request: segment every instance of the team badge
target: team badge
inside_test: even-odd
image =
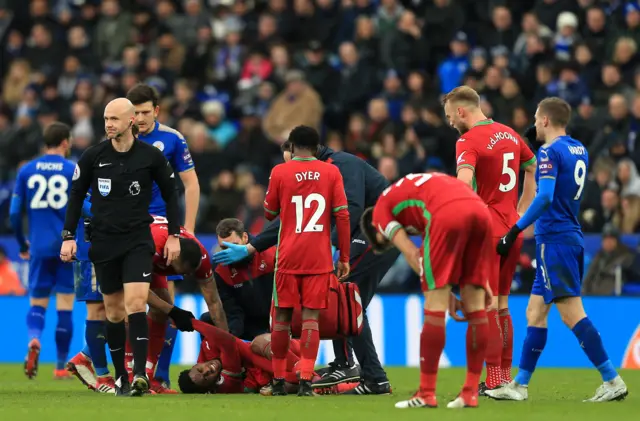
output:
[[[133,181],[129,187],[129,192],[132,196],[136,196],[140,193],[141,189],[140,185],[138,181]]]
[[[163,142],[161,141],[155,141],[152,145],[161,151],[165,151],[164,150],[165,147]]]
[[[111,179],[99,178],[98,179],[98,189],[101,195],[105,197],[108,196],[111,190]]]
[[[260,271],[264,271],[266,268],[266,262],[263,260],[262,260],[260,265],[259,268]]]

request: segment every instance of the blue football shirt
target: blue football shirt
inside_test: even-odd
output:
[[[175,172],[180,173],[194,169],[194,164],[186,142],[181,133],[174,129],[160,123],[156,122],[152,131],[147,134],[139,134],[139,139],[156,147],[163,153],[172,166]],[[151,204],[149,210],[150,214],[155,215],[166,216],[166,205],[162,197],[158,186],[154,183],[153,187]]]
[[[61,234],[63,227],[68,200],[75,168],[75,163],[60,156],[47,154],[37,158],[24,165],[18,173],[15,186],[14,195],[23,209],[26,208],[29,230],[30,254],[34,257],[51,257],[59,255],[62,241]]]
[[[545,178],[556,178],[553,200],[535,224],[535,235],[537,243],[553,243],[583,246],[583,236],[578,217],[581,200],[583,196],[588,172],[588,154],[586,149],[579,141],[568,136],[561,136],[552,144],[542,146],[538,153],[538,170],[536,174],[536,181]]]

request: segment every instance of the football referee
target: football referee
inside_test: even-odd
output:
[[[137,139],[133,104],[125,98],[117,98],[106,106],[104,113],[106,140],[86,150],[76,165],[62,236],[61,259],[67,262],[73,260],[76,252],[75,232],[87,191],[92,188],[92,240],[89,256],[94,265],[97,280],[103,293],[107,319],[106,328],[107,338],[116,374],[116,394],[138,396],[149,390],[149,381],[145,373],[148,342],[148,328],[146,316],[146,307],[152,270],[152,259],[155,251],[150,229],[152,219],[148,211],[152,196],[153,181],[158,185],[167,208],[168,229],[170,236],[163,251],[168,264],[179,255],[179,212],[175,178],[172,168],[160,150]],[[134,362],[134,384],[129,383],[124,361],[126,336],[125,315],[129,324],[129,340],[133,350]]]

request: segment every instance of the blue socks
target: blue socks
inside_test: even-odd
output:
[[[169,373],[169,369],[172,355],[176,340],[177,333],[177,329],[173,327],[169,324],[167,328],[165,339],[165,343],[160,355],[157,365],[155,377],[163,380],[170,383]]]
[[[109,374],[105,345],[106,341],[105,330],[105,322],[101,320],[86,320],[85,340],[86,344],[82,352],[91,358],[97,375],[102,376]]]
[[[60,370],[65,368],[65,365],[67,361],[73,330],[72,312],[67,310],[58,310],[58,321],[56,329],[55,338],[57,353],[56,369]]]
[[[580,345],[591,362],[598,370],[602,377],[603,381],[611,381],[618,375],[605,350],[599,333],[587,316],[581,320],[573,327],[572,331],[578,340]]]
[[[538,360],[546,344],[547,338],[547,328],[531,327],[527,327],[527,334],[523,345],[519,367],[519,370],[514,380],[517,383],[524,386],[528,385],[532,375],[535,370]]]
[[[36,339],[40,340],[45,323],[45,318],[46,308],[39,306],[32,306],[29,310],[26,318],[29,340]]]

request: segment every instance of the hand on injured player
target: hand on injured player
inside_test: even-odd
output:
[[[194,330],[192,322],[195,317],[190,311],[184,310],[176,306],[174,306],[168,314],[168,315],[173,321],[177,329],[184,332],[185,331],[190,332]]]

